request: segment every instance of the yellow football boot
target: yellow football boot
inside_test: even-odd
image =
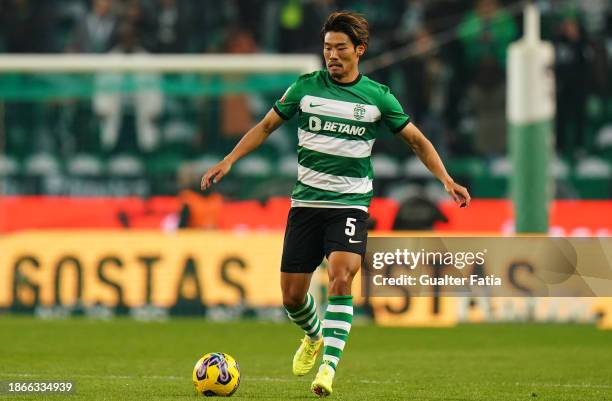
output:
[[[321,397],[329,396],[332,392],[332,385],[335,371],[329,365],[324,363],[319,370],[314,380],[311,385],[311,390],[317,395]]]
[[[311,370],[315,363],[317,355],[323,343],[323,338],[316,340],[312,340],[307,336],[305,336],[300,346],[296,352],[293,359],[293,374],[297,376],[303,376]]]

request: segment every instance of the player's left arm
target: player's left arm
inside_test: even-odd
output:
[[[409,123],[397,133],[414,151],[419,158],[432,173],[437,178],[443,183],[445,189],[453,199],[461,207],[468,207],[471,201],[471,198],[466,188],[456,183],[448,173],[439,155],[432,144],[414,124]]]

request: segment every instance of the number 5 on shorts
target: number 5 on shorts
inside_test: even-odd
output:
[[[356,230],[355,223],[357,219],[355,218],[348,217],[346,222],[346,226],[345,233],[347,236],[352,237],[355,233]]]

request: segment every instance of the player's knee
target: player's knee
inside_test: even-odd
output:
[[[283,294],[283,302],[284,306],[288,309],[295,309],[303,306],[305,299],[305,295],[295,292],[288,291]]]
[[[345,295],[351,295],[352,276],[347,272],[346,273],[334,275],[330,279],[328,291],[330,296]]]

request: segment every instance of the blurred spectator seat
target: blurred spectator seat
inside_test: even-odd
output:
[[[275,175],[265,176],[249,178],[248,180],[243,180],[242,185],[242,189],[244,190],[242,199],[254,199],[263,200],[268,199],[271,197],[286,196],[291,193],[295,185],[296,177],[279,177]]]
[[[431,181],[426,184],[424,193],[427,198],[432,200],[436,202],[444,201],[450,199],[449,194],[445,191],[444,187],[440,182],[436,181]]]
[[[505,157],[500,157],[493,160],[490,164],[489,168],[491,176],[496,177],[506,177],[510,176],[513,170],[512,162],[509,158]],[[557,178],[562,178],[567,177],[569,172],[569,168],[566,162],[562,158],[555,157],[551,162],[550,166],[552,175]]]
[[[195,185],[199,185],[201,178],[206,171],[221,161],[222,157],[214,154],[207,154],[197,159],[185,161],[181,161],[178,167],[177,176],[179,188],[189,188]]]
[[[80,154],[75,156],[68,161],[67,170],[69,174],[74,175],[83,175],[96,176],[101,174],[103,169],[102,163],[96,156],[87,154]]]
[[[188,119],[183,119],[178,116],[174,116],[169,120],[164,123],[162,127],[164,148],[168,148],[182,152],[190,152],[194,140],[194,136],[198,128],[191,123]],[[183,104],[180,104],[168,109],[167,115],[172,115],[172,113],[179,114],[189,107]],[[165,103],[170,103],[170,98],[169,100]]]
[[[576,168],[576,176],[582,178],[609,178],[612,174],[612,169],[610,165],[604,160],[600,158],[596,157],[590,157],[580,160]]]
[[[596,141],[597,147],[603,150],[612,150],[612,124],[603,127],[599,130],[597,134]]]
[[[389,189],[386,195],[386,197],[393,199],[398,202],[400,202],[409,197],[417,196],[421,196],[424,192],[422,185],[414,183],[404,184],[393,184]]]
[[[196,169],[202,171],[202,174],[222,160],[221,156],[213,154],[207,154],[194,161]]]
[[[612,176],[612,167],[604,159],[592,156],[585,158],[579,161],[575,169],[575,178],[572,182],[582,197],[594,199],[609,199],[612,195],[612,185],[610,179]]]
[[[493,160],[490,164],[489,168],[490,174],[494,177],[508,177],[512,172],[513,168],[510,160],[506,157],[500,157]]]
[[[397,178],[400,174],[400,166],[398,162],[393,158],[387,155],[381,154],[373,155],[371,159],[374,172],[374,176],[377,178]]]
[[[153,157],[151,157],[149,162],[147,162],[147,172],[153,174],[175,174],[178,170],[183,160],[183,158],[180,154],[171,152],[163,152],[165,153],[158,154]]]
[[[465,157],[463,158],[453,159],[448,161],[446,164],[448,170],[452,177],[456,177],[457,180],[473,179],[478,178],[484,175],[486,171],[485,163],[482,159],[476,158]]]
[[[31,156],[26,160],[25,165],[25,173],[32,175],[46,175],[55,173],[59,173],[60,168],[59,164],[57,160],[53,155],[46,153],[38,153]]]
[[[278,172],[285,176],[290,176],[294,177],[297,176],[298,160],[296,155],[292,154],[291,155],[287,155],[281,158],[278,163]]]
[[[250,155],[239,161],[236,165],[236,171],[239,175],[251,177],[263,177],[272,174],[272,163],[267,159],[263,157],[256,155]]]
[[[19,172],[19,166],[16,160],[9,156],[5,155],[0,155],[0,176],[5,176],[14,175]]]
[[[570,169],[567,163],[564,159],[558,157],[554,157],[553,161],[551,162],[550,169],[552,176],[558,179],[564,179],[568,177]]]
[[[408,178],[416,178],[427,179],[434,178],[425,165],[416,157],[412,157],[406,161],[403,166],[403,170],[405,174],[406,174]]]
[[[108,170],[109,174],[119,176],[137,176],[143,174],[144,170],[144,166],[141,160],[133,156],[129,155],[118,155],[111,158],[108,163]]]

